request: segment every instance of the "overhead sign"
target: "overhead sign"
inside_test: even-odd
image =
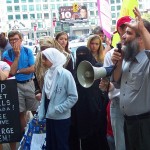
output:
[[[75,3],[75,4],[72,5],[74,6],[64,6],[59,8],[59,16],[60,20],[66,20],[64,21],[71,20],[87,20],[88,17],[87,8],[86,6],[81,6]]]
[[[19,106],[18,97],[17,88],[17,84],[15,79],[10,79],[12,80],[0,81],[0,143],[4,143],[17,142],[21,140],[21,128],[19,114]]]

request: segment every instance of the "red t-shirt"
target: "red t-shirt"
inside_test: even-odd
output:
[[[113,133],[111,124],[110,111],[110,106],[111,100],[110,100],[107,106],[107,135],[112,136],[113,136]]]

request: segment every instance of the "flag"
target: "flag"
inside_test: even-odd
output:
[[[124,16],[129,16],[133,18],[135,18],[135,16],[133,12],[134,7],[138,7],[138,0],[123,0],[120,13],[119,18],[120,18]],[[112,46],[115,47],[116,47],[116,42],[117,44],[120,40],[119,34],[117,33],[116,32],[113,36]]]

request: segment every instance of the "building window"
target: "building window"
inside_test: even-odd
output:
[[[15,15],[16,20],[20,20],[21,19],[20,15]]]
[[[27,11],[27,5],[22,5],[22,11],[25,12]]]
[[[41,11],[41,5],[39,4],[40,5],[36,5],[36,11]]]
[[[43,23],[42,22],[38,22],[38,28],[43,28]]]
[[[42,13],[37,13],[37,19],[42,19]]]
[[[7,12],[12,12],[12,6],[7,6]]]
[[[18,6],[14,6],[15,12],[19,12],[20,11],[20,7]]]
[[[35,0],[35,2],[41,2],[41,0]]]
[[[121,6],[117,6],[117,10],[120,10],[121,8]]]
[[[116,25],[116,20],[112,20],[112,25]]]
[[[8,20],[13,20],[13,15],[8,15]]]
[[[51,4],[50,7],[51,9],[55,9],[55,5],[53,4]]]
[[[44,19],[49,19],[49,13],[44,13]]]
[[[19,3],[19,0],[14,0],[14,3]]]
[[[116,3],[120,3],[120,0],[116,0]]]
[[[48,0],[43,0],[43,2],[48,2]]]
[[[57,9],[60,9],[58,8],[62,6],[60,5],[59,3],[57,6]]]
[[[93,16],[94,15],[94,11],[90,11],[90,15]]]
[[[115,6],[111,6],[111,11],[115,11]]]
[[[28,2],[33,2],[33,0],[28,0]]]
[[[95,19],[91,19],[91,24],[95,24]]]
[[[141,4],[139,4],[139,9],[143,9],[143,5]]]
[[[30,19],[35,19],[35,14],[30,14]]]
[[[114,4],[115,2],[115,0],[111,0],[111,4]]]
[[[29,11],[34,11],[34,5],[29,5]]]
[[[12,3],[12,0],[6,0],[6,3]]]
[[[26,3],[26,0],[21,0],[22,3]]]
[[[94,7],[94,3],[92,2],[93,3],[89,3],[90,8],[91,7]]]
[[[48,5],[46,4],[43,5],[43,10],[48,10]]]
[[[56,13],[52,13],[52,16],[55,17],[56,17]]]
[[[28,19],[28,15],[27,14],[23,14],[23,19]]]
[[[96,11],[96,16],[98,16],[98,11]]]
[[[116,18],[116,14],[114,13],[112,13],[112,18]]]

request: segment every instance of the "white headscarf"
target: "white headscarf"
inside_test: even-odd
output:
[[[44,86],[45,92],[47,96],[48,99],[50,99],[53,92],[54,92],[54,88],[55,84],[57,78],[58,70],[62,69],[64,64],[66,63],[66,59],[65,55],[58,50],[54,48],[49,48],[47,49],[46,49],[43,51],[42,52],[47,59],[52,63],[52,65],[47,71],[44,78]]]

